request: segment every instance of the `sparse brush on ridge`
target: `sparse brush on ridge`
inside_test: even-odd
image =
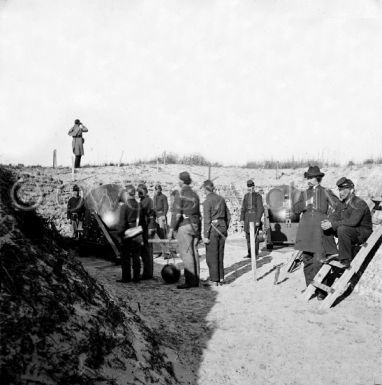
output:
[[[133,165],[148,164],[156,164],[158,159],[160,163],[171,164],[180,164],[194,166],[206,166],[221,167],[222,165],[217,162],[212,162],[208,160],[202,155],[198,153],[180,156],[180,155],[173,153],[166,153],[165,155],[157,156],[152,158],[148,160],[138,160],[133,163]]]
[[[290,159],[290,160],[279,161],[275,160],[253,161],[248,162],[242,167],[253,169],[277,169],[275,168],[284,169],[295,169],[299,168],[308,167],[311,165],[316,165],[320,167],[338,167],[339,165],[334,162],[324,161],[315,159],[311,159],[301,160]]]
[[[365,165],[378,164],[382,164],[382,157],[377,157],[379,158],[371,158],[365,159],[362,163]]]

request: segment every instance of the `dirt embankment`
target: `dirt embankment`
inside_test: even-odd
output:
[[[84,270],[81,263],[69,252],[62,250],[61,236],[47,226],[46,222],[33,211],[17,209],[17,202],[12,201],[10,191],[15,182],[13,173],[5,168],[0,168],[0,179],[1,193],[0,212],[1,296],[0,300],[1,322],[1,338],[0,379],[2,384],[142,384],[158,382],[162,384],[177,384],[172,365],[167,359],[155,334],[145,324],[140,317],[127,303],[121,304]]]

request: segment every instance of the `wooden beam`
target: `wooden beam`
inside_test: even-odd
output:
[[[328,293],[333,293],[334,291],[334,289],[324,284],[317,282],[313,281],[312,284],[314,286],[319,289],[320,289]]]
[[[313,282],[311,283],[308,286],[305,291],[303,296],[306,301],[309,301],[314,294],[316,290],[316,288],[313,284],[314,281],[316,283],[322,283],[331,270],[331,266],[327,264],[324,264],[314,278]]]
[[[148,242],[151,243],[168,244],[178,244],[178,241],[174,239],[168,240],[170,239],[163,239],[155,238],[153,239],[149,239]]]
[[[336,260],[333,260],[327,263],[330,265],[330,266],[338,268],[343,269],[342,263]]]
[[[253,278],[255,282],[257,281],[256,272],[256,263],[255,244],[255,236],[256,238],[255,231],[255,225],[254,221],[249,223],[250,227],[250,237],[251,257],[251,261]]]
[[[72,155],[72,178],[73,182],[75,180],[75,176],[74,163],[74,155]]]
[[[57,151],[55,148],[53,151],[53,167],[54,169],[57,168]]]
[[[299,250],[295,250],[292,255],[290,259],[287,263],[285,269],[287,273],[291,273],[292,272],[295,265],[295,262],[300,259],[301,256],[303,252]]]
[[[330,308],[338,298],[342,296],[347,290],[354,275],[358,273],[367,257],[376,244],[382,237],[382,225],[379,225],[373,232],[367,240],[362,246],[360,250],[357,254],[353,260],[349,269],[345,269],[343,273],[339,279],[335,281],[332,287],[334,290],[334,292],[326,297],[321,303],[320,310],[326,310]]]
[[[100,228],[108,242],[114,252],[115,255],[117,259],[121,259],[121,255],[117,247],[114,242],[105,226],[100,217],[97,213],[94,212],[94,216]]]

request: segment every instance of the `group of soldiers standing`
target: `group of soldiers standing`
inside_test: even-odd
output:
[[[133,185],[127,185],[120,198],[121,204],[121,213],[119,225],[119,235],[122,240],[122,277],[121,282],[137,282],[141,279],[150,279],[153,275],[153,247],[149,240],[156,232],[159,238],[177,239],[179,253],[184,265],[184,283],[177,286],[180,290],[200,286],[200,269],[198,249],[198,244],[202,238],[206,247],[206,258],[210,273],[210,284],[221,285],[224,281],[224,266],[223,262],[225,241],[227,236],[230,219],[230,214],[224,198],[215,193],[212,181],[208,180],[202,184],[207,197],[203,204],[204,220],[204,228],[202,237],[202,216],[200,209],[200,199],[197,193],[190,186],[192,181],[189,172],[181,172],[179,176],[179,189],[172,192],[170,198],[170,207],[160,185],[155,186],[155,194],[152,200],[148,195],[147,188],[143,183],[138,186],[139,203],[135,198],[136,191]],[[125,237],[129,230],[137,227],[142,226],[142,233],[129,237]],[[170,226],[167,225],[167,215],[169,208],[171,212]],[[140,278],[140,256],[143,264],[143,274]],[[131,278],[131,266],[133,271],[133,275]]]
[[[179,174],[179,190],[171,191],[170,206],[160,184],[156,185],[153,200],[148,194],[148,190],[145,184],[139,184],[136,189],[132,184],[128,184],[120,195],[120,217],[118,228],[113,235],[121,246],[122,252],[122,275],[121,282],[137,282],[141,279],[151,279],[153,275],[153,245],[150,241],[156,233],[160,239],[176,239],[180,256],[184,264],[184,284],[177,285],[179,289],[198,287],[200,283],[200,271],[198,245],[202,239],[206,249],[206,260],[209,270],[209,285],[220,285],[224,283],[224,250],[231,216],[224,198],[216,193],[212,180],[207,180],[202,184],[206,198],[203,204],[203,231],[199,197],[196,191],[192,189],[190,174],[186,171]],[[337,259],[339,268],[348,268],[355,253],[355,247],[365,242],[372,232],[371,212],[366,202],[355,195],[354,184],[351,180],[343,177],[337,181],[339,196],[320,185],[324,175],[317,166],[311,166],[304,174],[308,188],[301,192],[299,199],[291,206],[289,215],[301,215],[296,237],[295,249],[301,251],[306,285],[310,284],[322,265],[332,259]],[[264,211],[262,196],[255,189],[254,180],[247,180],[247,190],[242,202],[240,220],[246,234],[248,258],[259,256],[259,241],[256,233],[262,228],[262,218]],[[81,199],[78,186],[73,186],[74,194],[68,203],[68,218],[72,221],[74,232],[78,234],[84,214],[83,204],[78,203]],[[77,120],[70,133],[73,137],[73,146],[82,147],[81,133],[88,130]],[[254,222],[255,250],[251,250],[250,233],[250,222]],[[168,226],[167,215],[171,210],[171,220]],[[143,264],[143,274],[140,276],[141,260]],[[132,231],[133,236],[125,236]],[[132,230],[138,228],[142,229],[137,232]],[[337,244],[334,237],[338,238]]]
[[[206,197],[202,205],[203,209],[203,218],[200,208],[200,199],[198,194],[191,186],[192,181],[189,173],[185,171],[179,174],[179,189],[172,192],[170,198],[170,207],[160,185],[155,186],[155,194],[152,200],[148,195],[146,186],[142,184],[138,186],[139,203],[135,201],[135,188],[131,185],[127,185],[121,197],[122,204],[119,236],[123,239],[122,282],[139,281],[140,255],[143,263],[143,274],[141,279],[151,279],[153,274],[153,249],[149,239],[153,237],[156,232],[159,238],[177,239],[179,253],[184,265],[184,283],[177,286],[180,290],[200,286],[200,266],[198,250],[198,245],[202,239],[206,249],[206,260],[209,271],[209,280],[204,285],[214,285],[218,286],[224,284],[224,252],[231,216],[224,198],[216,193],[214,183],[210,180],[205,180],[202,186]],[[247,183],[248,191],[243,200],[241,211],[241,219],[247,239],[248,251],[247,257],[251,257],[249,221],[254,221],[257,230],[261,227],[261,219],[264,209],[261,195],[254,190],[254,182],[250,179]],[[144,234],[125,239],[124,235],[129,229],[136,228],[139,223],[142,227]],[[167,215],[169,208],[171,212],[170,226],[167,225]],[[259,244],[256,240],[255,257],[259,252]],[[133,277],[131,277],[131,262],[133,269]]]

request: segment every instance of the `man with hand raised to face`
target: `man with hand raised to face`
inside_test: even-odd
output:
[[[295,249],[303,252],[302,259],[304,266],[304,274],[307,287],[320,269],[322,264],[321,259],[328,255],[337,254],[337,249],[334,238],[333,231],[329,230],[325,230],[321,228],[321,222],[327,218],[331,211],[333,211],[339,201],[337,197],[330,191],[321,186],[321,181],[325,174],[321,172],[318,166],[309,166],[308,170],[304,174],[308,188],[301,193],[299,199],[295,204],[293,208],[295,213],[302,214],[300,220],[296,237]]]

